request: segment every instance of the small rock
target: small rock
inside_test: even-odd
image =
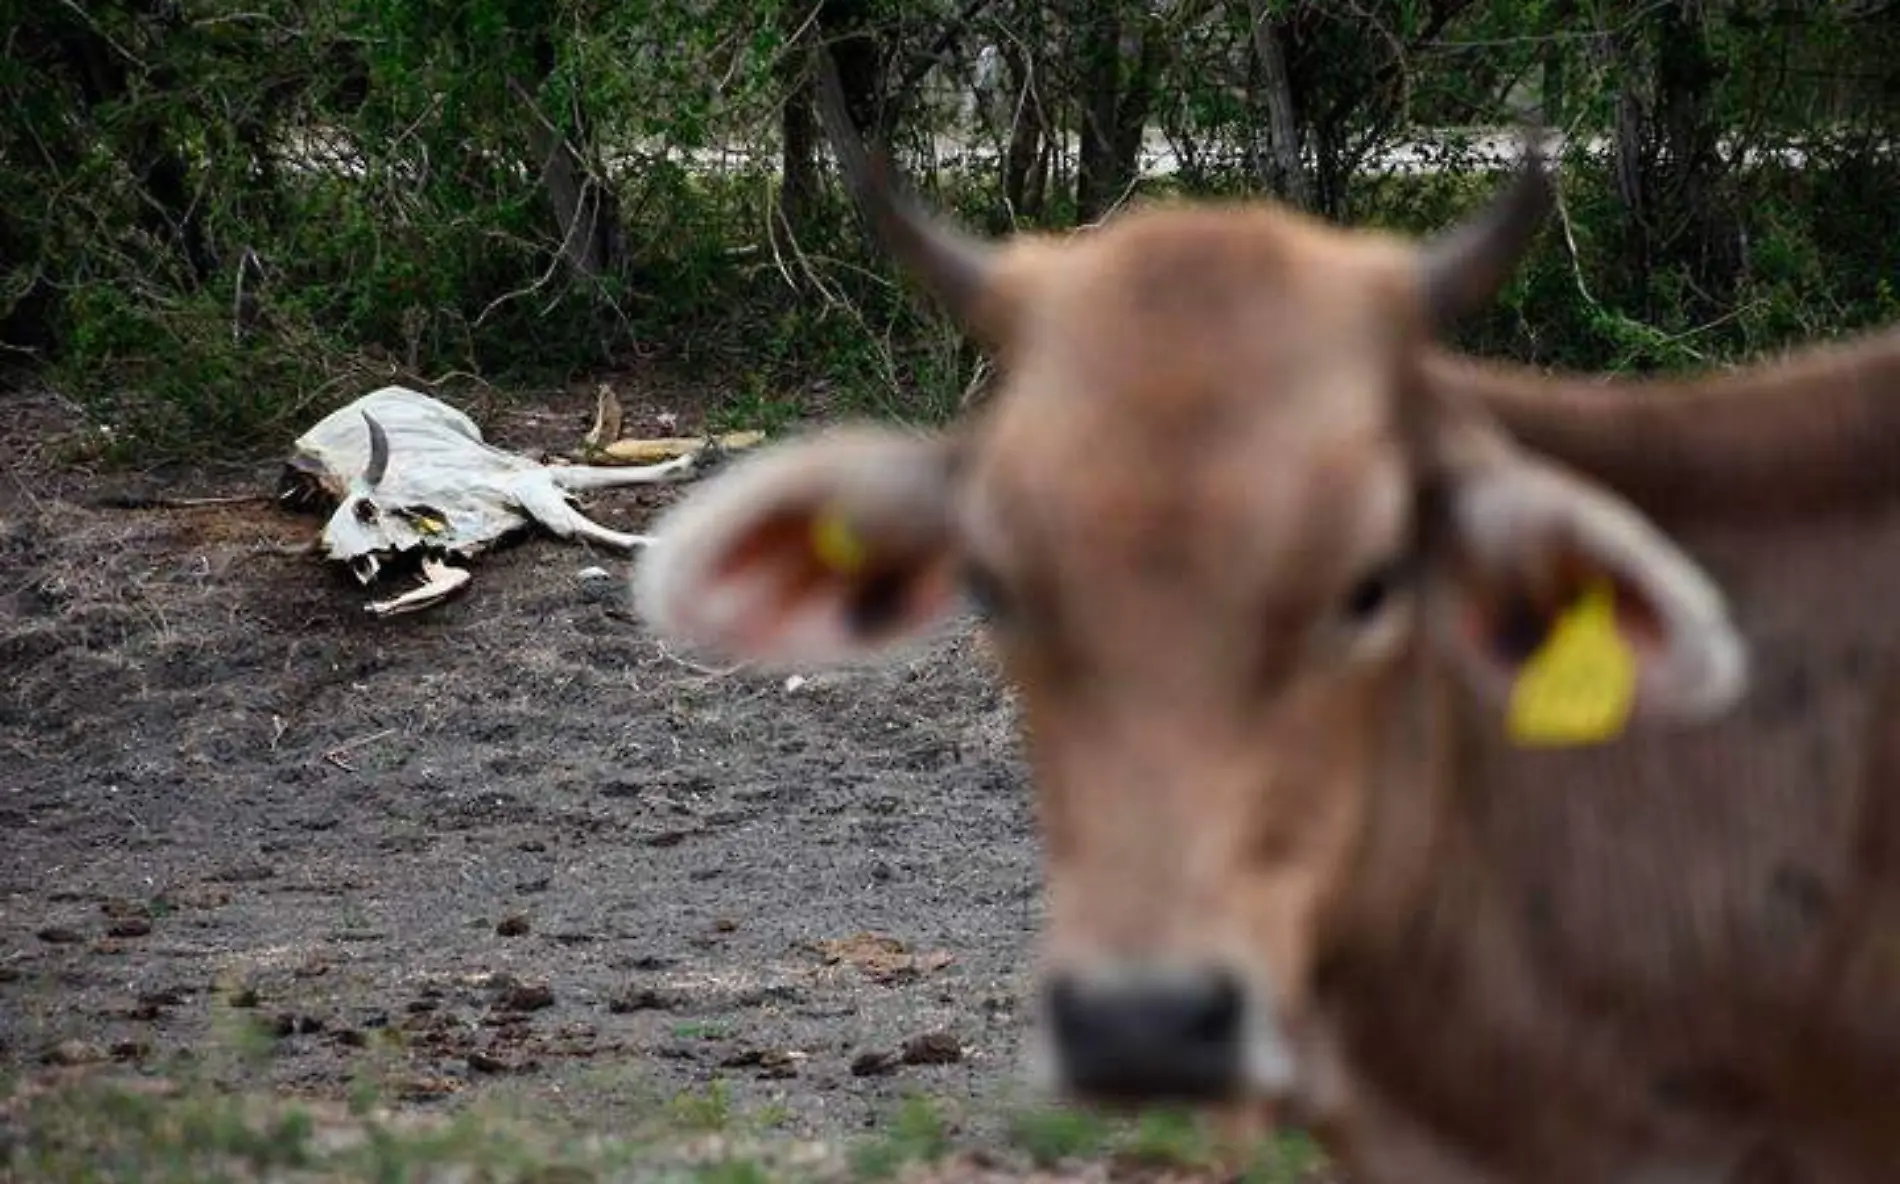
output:
[[[37,935],[41,941],[51,944],[76,944],[85,941],[84,935],[74,928],[63,926],[48,926],[38,930]]]
[[[126,916],[114,920],[108,927],[107,932],[109,936],[116,938],[130,938],[146,936],[152,932],[152,922],[143,916]]]
[[[493,1011],[480,1019],[479,1023],[484,1027],[498,1030],[497,1039],[505,1037],[511,1032],[515,1033],[517,1038],[524,1034],[531,1023],[531,1017],[528,1013],[520,1011]]]
[[[850,1070],[853,1076],[862,1077],[881,1076],[894,1071],[900,1063],[900,1055],[886,1051],[870,1051],[858,1055],[851,1063]]]
[[[186,908],[208,910],[230,904],[231,894],[227,888],[205,884],[173,886],[161,891],[153,900],[153,906],[168,910]]]
[[[781,983],[766,985],[738,992],[730,996],[730,1007],[735,1008],[756,1008],[782,1004],[798,1003],[803,997],[803,992],[796,986]]]
[[[530,922],[528,916],[523,913],[511,913],[500,920],[496,927],[496,932],[499,936],[508,937],[516,937],[525,935],[530,932]]]
[[[43,1052],[40,1059],[43,1064],[58,1066],[77,1066],[100,1063],[108,1058],[107,1052],[95,1044],[81,1040],[69,1039],[58,1043]]]
[[[440,1003],[439,999],[425,997],[412,1000],[405,1005],[405,1010],[412,1014],[431,1013],[439,1009]]]
[[[947,1032],[933,1032],[911,1038],[905,1043],[902,1054],[902,1063],[909,1065],[952,1064],[962,1061],[962,1046],[954,1034]]]
[[[551,986],[546,983],[519,983],[506,990],[497,1003],[502,1010],[517,1012],[527,1012],[541,1010],[552,1006],[555,1000]]]
[[[723,917],[715,920],[713,927],[716,932],[725,933],[735,932],[738,928],[738,921]]]
[[[610,999],[607,1009],[614,1014],[625,1014],[646,1010],[671,1010],[684,1002],[676,995],[653,988],[647,987],[631,989]]]
[[[268,1026],[273,1035],[280,1037],[312,1034],[322,1032],[325,1026],[323,1021],[315,1017],[293,1013],[280,1013],[272,1019]]]
[[[792,1050],[780,1050],[766,1050],[758,1060],[759,1077],[769,1080],[782,1080],[796,1077],[798,1072],[798,1061],[802,1059],[802,1054]]]
[[[621,584],[599,567],[590,567],[579,573],[582,600],[592,603],[615,599],[624,594]]]
[[[538,877],[519,880],[515,886],[516,891],[523,894],[530,894],[539,893],[547,890],[551,884],[551,876],[542,876]]]
[[[115,1042],[109,1050],[112,1059],[119,1061],[140,1061],[149,1055],[150,1047],[146,1042],[133,1039],[126,1039]]]
[[[248,1009],[255,1008],[259,1005],[260,999],[257,989],[253,986],[245,986],[233,991],[228,1000],[229,1006],[240,1009]]]
[[[398,1083],[396,1090],[397,1096],[404,1101],[423,1101],[435,1099],[458,1093],[463,1088],[461,1083],[451,1078],[432,1076],[420,1076]]]
[[[517,844],[517,849],[526,853],[541,853],[547,850],[547,844],[540,840],[526,840]]]
[[[366,1033],[357,1029],[341,1029],[334,1033],[334,1038],[337,1043],[345,1047],[360,1049],[368,1046],[368,1037]]]
[[[513,1068],[507,1061],[492,1053],[482,1050],[475,1050],[468,1054],[466,1061],[470,1069],[479,1073],[496,1074],[507,1073]]]
[[[275,877],[275,869],[270,865],[259,861],[228,866],[212,873],[207,879],[224,883],[255,883]]]

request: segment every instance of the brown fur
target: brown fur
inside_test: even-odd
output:
[[[1900,442],[1900,330],[1888,330],[1800,351],[1734,371],[1676,380],[1609,379],[1541,373],[1520,367],[1432,350],[1423,361],[1424,373],[1433,385],[1476,401],[1524,444],[1577,465],[1667,521],[1685,515],[1759,521],[1765,516],[1796,517],[1866,504],[1884,505],[1900,482],[1894,468]]]
[[[962,305],[995,333],[1006,380],[981,417],[943,445],[958,461],[904,493],[945,503],[939,547],[998,601],[990,641],[1021,696],[1048,857],[1048,969],[1118,958],[1239,966],[1284,1027],[1302,1068],[1288,1105],[1365,1181],[1877,1181],[1900,1158],[1900,747],[1889,727],[1900,701],[1900,618],[1886,602],[1900,578],[1900,335],[1885,334],[1683,384],[1562,378],[1461,358],[1435,345],[1410,245],[1337,230],[1270,208],[1145,210],[1066,241],[1021,240],[985,262],[987,285]],[[1499,702],[1473,691],[1425,609],[1465,603],[1482,617],[1473,547],[1446,518],[1459,490],[1536,469],[1539,456],[1636,503],[1720,586],[1753,657],[1749,694],[1710,725],[1644,726],[1597,748],[1529,751],[1505,742]],[[695,603],[694,554],[737,553],[752,519],[804,511],[816,483],[867,525],[878,512],[842,445],[817,444],[784,472],[702,495],[642,594],[654,606]],[[1365,576],[1423,543],[1427,570],[1365,625],[1341,615]],[[1560,578],[1559,536],[1507,546],[1507,566],[1483,577],[1541,595]],[[844,577],[797,603],[816,639],[846,645],[851,630],[825,609],[857,594]]]
[[[1874,1178],[1900,1155],[1900,1009],[1900,830],[1884,765],[1874,702],[1899,693],[1889,668],[1897,639],[1883,591],[1900,582],[1891,498],[1900,469],[1900,339],[1891,334],[1689,383],[1567,381],[1456,357],[1412,338],[1396,256],[1267,214],[1199,213],[1129,219],[1031,280],[1011,376],[971,449],[978,537],[1003,539],[976,558],[1021,592],[1022,629],[1001,634],[1004,663],[1022,688],[1050,853],[1051,961],[1120,949],[1196,952],[1248,943],[1288,1007],[1310,1006],[1313,1046],[1333,1045],[1341,1085],[1310,1109],[1341,1156],[1375,1180],[1603,1180],[1680,1167],[1722,1180],[1772,1161],[1805,1179]],[[1526,753],[1502,742],[1495,710],[1473,705],[1423,651],[1356,685],[1294,639],[1404,527],[1363,500],[1372,481],[1401,479],[1407,465],[1389,392],[1409,381],[1614,488],[1666,523],[1729,594],[1756,654],[1755,692],[1725,722],[1690,734],[1636,737],[1598,750]],[[1421,737],[1406,695],[1422,686],[1441,720]]]

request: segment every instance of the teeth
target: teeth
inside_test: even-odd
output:
[[[424,559],[422,566],[422,580],[418,587],[393,598],[369,603],[365,609],[373,615],[383,617],[417,611],[440,602],[469,582],[472,573],[436,560]]]

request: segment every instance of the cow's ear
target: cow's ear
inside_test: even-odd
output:
[[[664,637],[735,658],[773,665],[837,662],[874,655],[895,642],[914,637],[947,618],[960,604],[951,508],[956,455],[952,439],[852,426],[767,448],[700,484],[660,518],[633,574],[635,605],[652,627]]]
[[[1616,493],[1502,443],[1446,470],[1438,509],[1447,534],[1433,623],[1485,700],[1500,710],[1513,738],[1526,745],[1609,741],[1633,720],[1706,721],[1727,711],[1747,689],[1746,650],[1718,586],[1683,550]]]

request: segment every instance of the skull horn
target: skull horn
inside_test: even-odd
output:
[[[1533,126],[1521,129],[1522,161],[1512,184],[1482,211],[1423,245],[1421,256],[1423,298],[1434,328],[1442,333],[1493,299],[1530,247],[1554,203],[1554,191]]]
[[[365,411],[361,413],[366,424],[369,436],[370,453],[364,473],[364,480],[369,487],[373,488],[379,485],[385,476],[389,460],[389,444],[385,431],[375,418]]]
[[[966,330],[977,330],[978,308],[988,286],[994,249],[949,222],[929,215],[898,182],[885,150],[867,150],[850,116],[832,55],[822,47],[815,51],[820,119],[838,161],[844,180],[880,243],[901,266],[911,271],[951,317]]]

